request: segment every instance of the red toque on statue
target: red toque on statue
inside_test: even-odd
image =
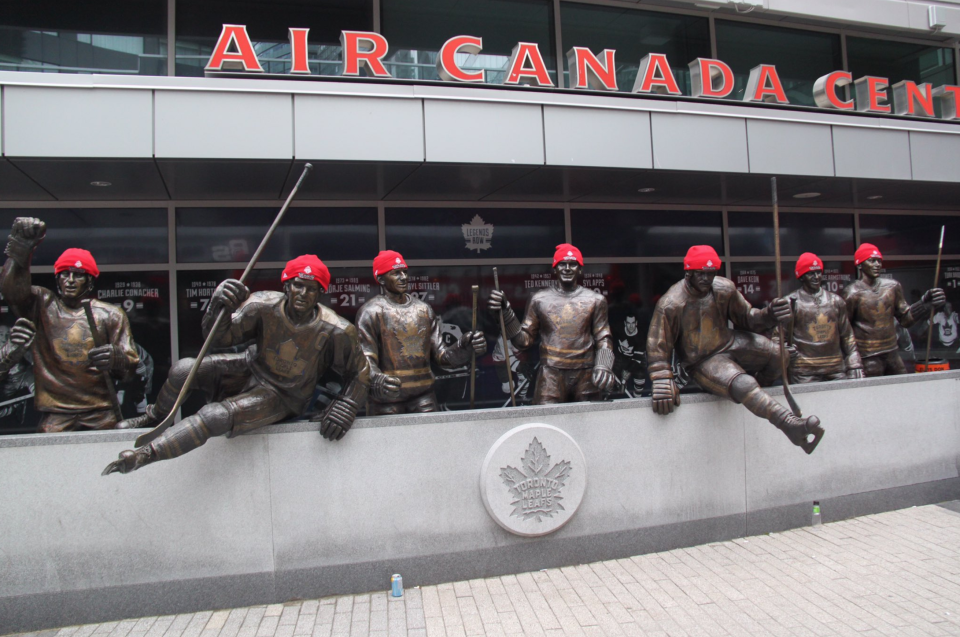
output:
[[[402,255],[398,252],[390,250],[385,250],[380,252],[373,261],[373,272],[375,278],[392,270],[399,269],[405,269],[408,267]]]
[[[285,282],[293,278],[299,278],[318,281],[324,292],[328,289],[331,276],[329,270],[316,255],[301,255],[288,262],[282,274],[281,281]]]
[[[795,268],[796,278],[798,279],[811,270],[823,270],[822,262],[817,255],[807,252],[801,255],[798,260]]]
[[[707,268],[712,268],[719,269],[721,265],[721,260],[714,248],[707,245],[698,245],[690,247],[684,260],[684,270],[701,270]]]
[[[868,259],[876,257],[882,260],[883,256],[879,250],[875,245],[867,243],[862,243],[855,253],[855,265],[859,265]]]
[[[583,258],[580,250],[571,244],[564,243],[557,246],[553,262],[553,267],[555,267],[562,261],[575,260],[581,266],[583,266]]]
[[[64,251],[55,263],[55,274],[59,274],[63,271],[73,268],[80,270],[91,275],[95,278],[99,276],[100,272],[92,255],[89,251],[77,248],[71,248]]]

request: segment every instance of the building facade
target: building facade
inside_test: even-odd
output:
[[[414,291],[438,311],[450,340],[470,328],[471,285],[481,288],[481,308],[493,284],[492,265],[515,308],[549,282],[553,247],[568,240],[582,249],[586,259],[584,284],[606,295],[617,346],[620,397],[645,394],[643,343],[657,297],[682,276],[682,256],[692,244],[712,244],[723,257],[725,272],[755,306],[776,294],[770,178],[777,176],[785,293],[795,286],[791,268],[800,252],[814,251],[826,261],[828,288],[838,292],[855,274],[851,254],[863,240],[881,247],[887,272],[902,281],[910,302],[932,286],[941,226],[946,226],[941,278],[950,302],[932,321],[934,355],[959,361],[960,255],[960,126],[958,122],[960,3],[853,0],[841,3],[786,0],[641,2],[541,0],[298,0],[251,2],[192,0],[94,0],[84,3],[51,2],[17,3],[0,20],[0,226],[24,215],[41,217],[51,228],[35,259],[36,283],[53,286],[52,263],[67,246],[91,249],[101,266],[97,295],[124,307],[151,365],[127,391],[123,407],[132,415],[155,395],[172,361],[200,351],[200,318],[217,282],[242,270],[307,161],[316,166],[252,276],[251,289],[277,289],[283,262],[302,253],[317,253],[331,268],[334,280],[323,302],[352,321],[358,307],[378,291],[369,265],[379,249],[400,250],[410,264]],[[492,347],[479,366],[478,403],[485,407],[509,403],[496,322],[481,309],[479,321]],[[31,431],[36,419],[29,402],[29,361],[4,389],[0,433]],[[466,369],[438,371],[440,399],[449,410],[467,406]],[[512,355],[519,402],[531,399],[537,353]],[[920,356],[931,322],[902,333],[903,357]],[[0,323],[11,326],[15,317],[3,304]]]

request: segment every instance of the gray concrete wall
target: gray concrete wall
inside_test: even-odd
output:
[[[602,403],[364,419],[339,443],[324,442],[309,423],[290,423],[232,440],[216,439],[183,458],[150,466],[132,475],[100,477],[101,469],[135,438],[128,432],[0,437],[0,633],[155,613],[169,613],[388,588],[390,573],[401,572],[407,586],[578,563],[772,531],[810,523],[812,500],[822,502],[824,520],[960,497],[960,371],[931,376],[844,382],[797,389],[804,411],[821,416],[828,434],[809,458],[774,428],[738,406],[706,396],[688,396],[674,415],[657,418],[646,399]],[[550,423],[569,433],[582,446],[588,468],[587,489],[581,508],[567,526],[545,538],[527,539],[508,534],[486,514],[479,492],[479,468],[490,446],[511,427],[532,422]]]
[[[11,159],[154,158],[158,161],[208,160],[424,162],[532,166],[608,167],[884,179],[936,182],[960,182],[955,156],[960,143],[960,126],[956,122],[868,116],[797,107],[769,108],[719,101],[461,86],[320,81],[60,75],[0,72],[2,95],[2,155]]]

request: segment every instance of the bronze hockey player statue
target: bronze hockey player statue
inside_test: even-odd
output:
[[[31,346],[36,335],[36,327],[31,321],[19,317],[9,332],[9,338],[0,348],[0,383],[4,383],[7,379],[11,369],[15,367],[22,359]]]
[[[906,373],[905,365],[899,355],[896,322],[906,328],[926,318],[930,312],[930,306],[937,308],[942,307],[946,300],[943,290],[939,288],[927,289],[919,302],[907,305],[900,283],[891,279],[880,278],[883,257],[878,248],[872,244],[864,243],[855,252],[855,262],[859,270],[859,278],[844,289],[843,294],[866,376],[871,377]]]
[[[240,354],[209,355],[201,361],[195,385],[205,392],[209,401],[199,412],[175,424],[150,443],[135,450],[121,452],[119,459],[106,467],[104,475],[115,472],[128,473],[153,462],[178,457],[203,445],[211,437],[225,434],[238,435],[302,414],[312,397],[318,380],[330,368],[343,378],[343,390],[320,417],[322,435],[331,440],[341,439],[351,426],[366,395],[369,382],[369,370],[353,326],[331,310],[319,304],[318,297],[329,286],[330,272],[315,255],[303,255],[287,263],[282,275],[284,292],[267,291],[252,293],[238,280],[228,279],[218,286],[202,320],[206,337],[222,306],[233,314],[221,327],[216,346],[227,347],[255,340],[257,345]],[[155,404],[148,407],[145,415],[121,423],[120,428],[151,427],[168,416],[193,364],[193,359],[182,359],[172,368]]]
[[[674,382],[670,359],[676,346],[683,364],[703,389],[742,404],[755,415],[766,419],[785,433],[792,443],[811,454],[824,433],[817,417],[798,418],[761,388],[781,375],[781,360],[778,346],[769,339],[753,332],[772,328],[778,322],[787,323],[790,319],[790,307],[785,299],[776,299],[764,310],[753,309],[730,280],[716,275],[722,261],[711,246],[692,246],[684,259],[685,279],[672,286],[656,305],[648,334],[647,349],[648,369],[652,384],[652,404],[655,412],[662,415],[670,414],[680,402],[680,395]],[[732,322],[736,329],[729,329],[728,321]]]
[[[37,218],[16,218],[6,248],[7,258],[0,283],[0,291],[18,315],[31,321],[37,329],[33,346],[36,409],[42,413],[39,425],[40,432],[57,432],[77,430],[110,429],[117,425],[117,414],[114,408],[115,399],[105,381],[104,372],[117,380],[127,380],[133,375],[139,361],[128,319],[121,308],[89,297],[100,272],[92,255],[85,250],[70,247],[55,262],[56,292],[31,284],[31,264],[34,252],[45,237],[46,224]],[[100,340],[105,344],[96,347],[83,303],[89,303]]]
[[[583,262],[581,252],[569,243],[557,246],[553,264],[555,280],[551,287],[539,291],[530,299],[523,324],[519,322],[502,291],[496,290],[491,293],[487,308],[494,312],[503,311],[507,338],[520,350],[530,348],[540,336],[540,366],[533,404],[547,404],[599,399],[601,391],[610,390],[615,383],[613,341],[608,322],[607,302],[599,293],[579,285]]]
[[[383,292],[363,305],[358,312],[356,321],[362,348],[370,367],[371,387],[368,403],[368,415],[376,415],[432,412],[438,410],[437,398],[433,388],[435,380],[430,364],[432,357],[442,368],[456,368],[469,362],[472,353],[482,357],[486,352],[486,343],[481,331],[466,332],[452,348],[445,345],[441,335],[441,322],[428,304],[408,293],[408,269],[403,257],[396,251],[381,251],[373,262],[373,272]]]
[[[822,262],[817,255],[808,252],[801,255],[795,267],[795,273],[802,287],[787,296],[793,315],[793,324],[787,341],[795,348],[797,355],[789,364],[789,382],[798,384],[844,379],[858,379],[864,377],[863,368],[854,333],[847,316],[846,304],[842,297],[822,288]]]

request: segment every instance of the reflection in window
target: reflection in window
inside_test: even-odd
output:
[[[167,212],[163,209],[36,209],[27,210],[7,209],[0,211],[0,227],[11,228],[14,218],[23,216],[38,217],[47,223],[46,237],[36,252],[33,263],[37,265],[52,265],[65,249],[77,247],[89,250],[99,265],[122,264],[164,263],[168,261]]]
[[[288,28],[309,28],[308,60],[311,73],[321,75],[340,75],[342,68],[342,54],[340,44],[340,30],[372,31],[371,0],[315,0],[307,3],[296,0],[272,0],[269,5],[229,0],[178,0],[176,9],[177,37],[176,49],[177,75],[202,76],[224,24],[246,25],[256,53],[265,73],[289,73],[291,62]]]
[[[572,236],[573,242],[588,257],[683,257],[691,245],[711,245],[723,256],[722,221],[721,212],[604,210],[575,209],[571,211]]]
[[[929,82],[935,87],[944,84],[954,84],[956,79],[954,71],[954,51],[950,48],[939,47],[877,39],[847,37],[847,55],[850,70],[854,78],[869,75],[889,78],[891,86],[902,80],[909,80],[919,83]]]
[[[166,0],[92,0],[82,3],[63,0],[48,0],[44,2],[4,2],[3,24],[0,28],[0,70],[66,73],[104,73],[142,75],[165,75],[167,50],[166,33]]]
[[[503,83],[509,58],[514,47],[519,42],[537,43],[551,78],[556,85],[556,66],[551,3],[547,0],[473,0],[469,2],[442,0],[381,0],[382,32],[390,43],[390,53],[385,60],[387,69],[394,77],[419,80],[440,80],[436,68],[437,55],[444,42],[455,35],[470,35],[483,38],[483,50],[477,55],[458,54],[457,61],[465,71],[486,70],[486,82],[493,84]]]
[[[842,69],[841,43],[838,35],[736,22],[716,20],[716,33],[718,57],[732,67],[735,78],[735,88],[730,99],[743,99],[750,70],[761,63],[775,65],[787,97],[791,104],[814,106],[813,85],[818,78],[832,71]]]
[[[689,62],[699,57],[710,57],[709,24],[706,18],[625,9],[594,6],[563,2],[561,6],[561,20],[564,54],[574,46],[587,47],[597,56],[604,49],[615,49],[617,85],[620,91],[631,92],[640,62],[648,53],[662,53],[666,55],[682,92],[690,94]]]
[[[555,209],[467,208],[448,209],[436,208],[387,208],[386,213],[386,248],[401,252],[406,259],[533,258],[541,258],[549,264],[557,245],[564,242],[564,222],[562,210]]]
[[[780,238],[782,255],[797,256],[807,251],[822,255],[837,255],[852,254],[855,249],[854,243],[853,216],[848,214],[812,213],[780,213]],[[728,212],[728,225],[731,255],[736,256],[775,256],[772,215],[767,212]]]
[[[882,215],[860,214],[861,241],[875,244],[885,256],[894,255],[935,255],[938,249],[941,227],[946,224],[943,252],[947,254],[960,254],[960,218],[949,216],[898,215]]]
[[[377,212],[371,208],[298,208],[290,208],[263,253],[261,261],[287,261],[302,254],[317,254],[323,261],[350,260],[375,257],[377,251]],[[177,212],[177,260],[182,263],[213,262],[245,262],[251,257],[276,215],[274,208],[179,208]]]

